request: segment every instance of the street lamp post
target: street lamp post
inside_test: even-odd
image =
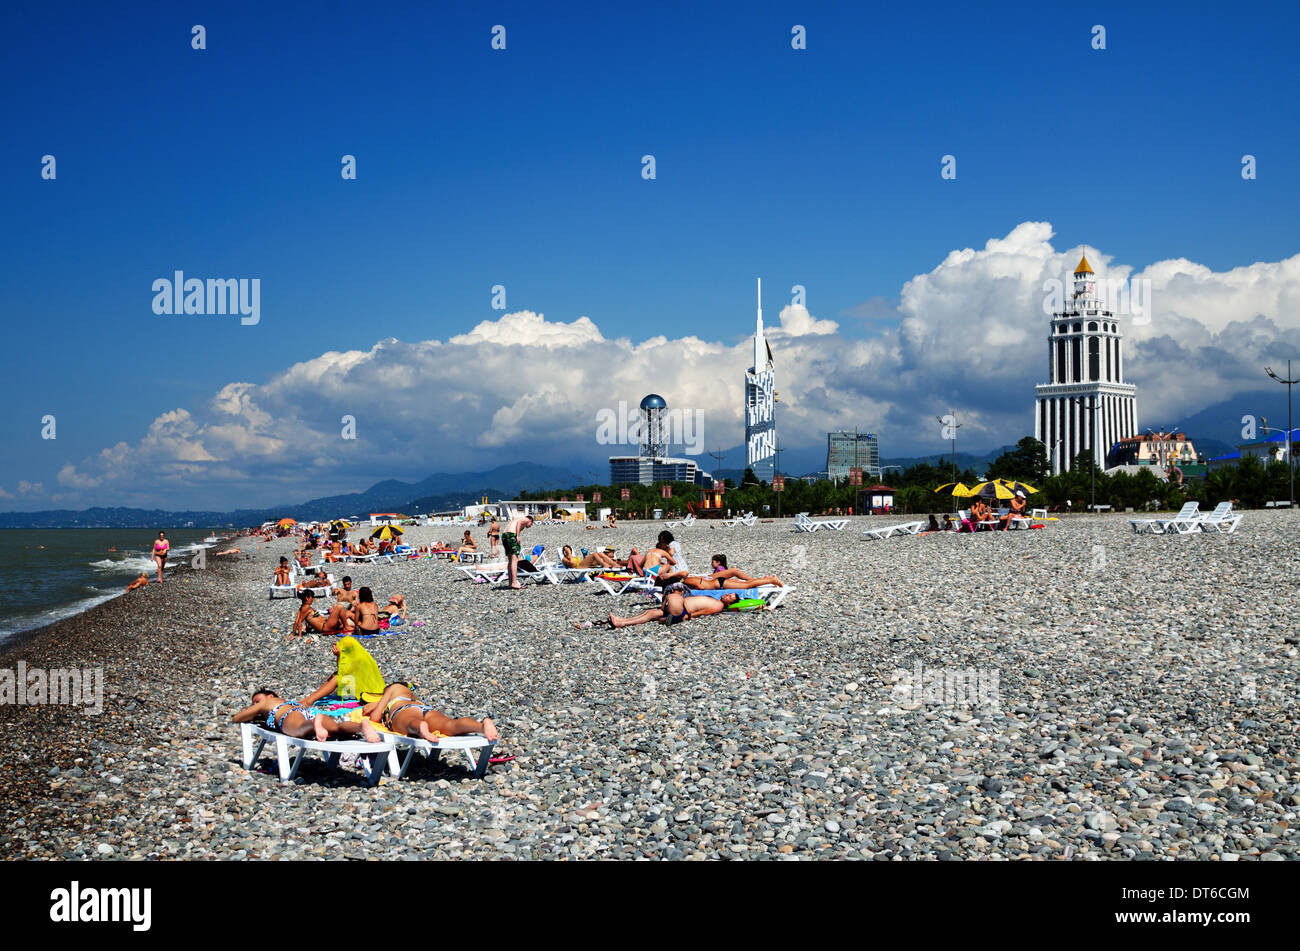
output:
[[[1095,500],[1096,439],[1096,431],[1095,418],[1096,408],[1092,402],[1083,398],[1075,397],[1072,402],[1089,412],[1090,418],[1090,438],[1089,443],[1092,454],[1092,458],[1090,466],[1090,509],[1095,513],[1096,509]]]
[[[1286,442],[1289,476],[1289,507],[1293,509],[1295,504],[1294,487],[1294,471],[1292,445],[1293,441],[1292,396],[1292,384],[1300,383],[1300,379],[1291,379],[1291,360],[1288,360],[1286,378],[1281,377],[1269,367],[1265,367],[1265,371],[1270,378],[1287,386],[1288,394],[1288,429]]]
[[[955,412],[951,412],[945,416],[935,417],[941,424],[950,431],[951,445],[951,455],[952,477],[955,482],[957,479],[957,472],[955,464],[955,449],[956,431],[962,424],[956,422],[956,417]],[[956,512],[957,508],[956,495],[953,498],[953,511]]]

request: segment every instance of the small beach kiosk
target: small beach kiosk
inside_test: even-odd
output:
[[[860,497],[865,499],[865,510],[872,514],[889,514],[894,506],[894,494],[895,490],[890,487],[881,484],[877,484],[863,488]]]

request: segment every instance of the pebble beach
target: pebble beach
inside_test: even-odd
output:
[[[790,518],[727,530],[707,522],[673,530],[696,571],[717,551],[749,574],[776,574],[794,588],[779,609],[612,630],[574,625],[644,610],[646,595],[607,596],[595,583],[533,584],[518,592],[470,581],[443,559],[335,567],[383,601],[403,593],[412,621],[399,633],[362,641],[388,680],[414,680],[419,696],[451,716],[493,717],[502,735],[496,754],[516,757],[475,780],[458,762],[414,766],[405,778],[368,787],[360,771],[307,759],[292,784],[280,784],[270,754],[245,771],[233,715],[261,685],[302,698],[333,672],[332,637],[285,640],[297,601],[267,599],[273,567],[296,540],[234,540],[241,554],[209,557],[206,570],[172,569],[167,579],[0,647],[0,667],[104,667],[104,712],[92,716],[79,707],[2,705],[6,768],[0,788],[0,852],[8,859],[482,858],[495,859],[1211,860],[1274,861],[1296,858],[1300,787],[1297,724],[1297,511],[1247,512],[1234,535],[1134,536],[1124,515],[1067,515],[1039,530],[864,540],[861,529],[906,519],[854,518],[843,532],[795,533]],[[523,546],[647,548],[664,524],[628,521],[613,529],[539,525],[523,533]],[[410,528],[410,545],[458,537],[459,529]]]

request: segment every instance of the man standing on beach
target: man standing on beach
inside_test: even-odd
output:
[[[524,528],[532,526],[534,521],[531,515],[513,517],[506,525],[501,540],[507,559],[509,586],[512,590],[523,588],[517,578],[518,566],[521,547],[519,540],[519,535]]]

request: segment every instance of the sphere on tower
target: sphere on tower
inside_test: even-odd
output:
[[[666,424],[667,402],[661,395],[651,393],[645,396],[641,401],[642,421],[640,455],[647,458],[663,457],[667,455],[667,441]]]

